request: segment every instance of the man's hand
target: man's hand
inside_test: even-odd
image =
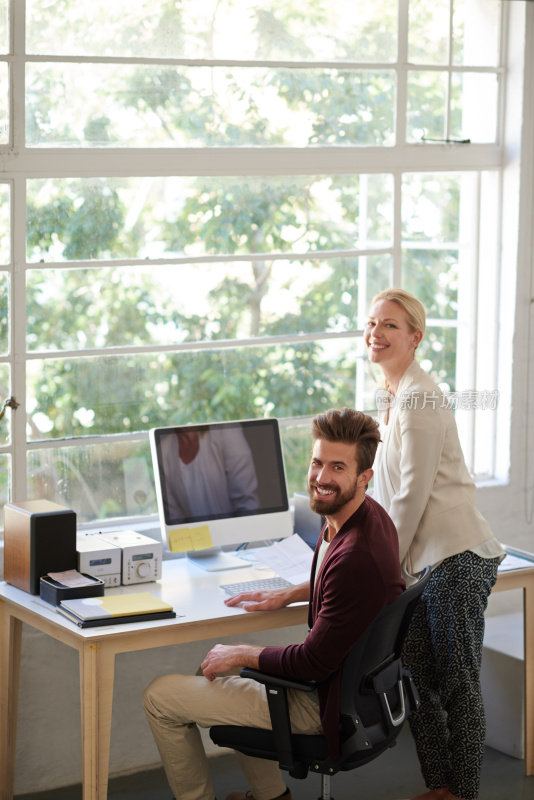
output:
[[[267,611],[280,609],[292,603],[302,601],[306,602],[309,601],[309,581],[298,585],[280,589],[266,591],[266,590],[243,592],[228,598],[224,601],[227,606],[236,606],[242,604],[242,608],[246,611]]]
[[[236,668],[250,667],[257,669],[259,665],[259,655],[263,648],[258,646],[246,645],[225,645],[217,644],[208,652],[201,664],[201,668],[204,675],[210,681],[214,680],[217,674],[228,672]]]

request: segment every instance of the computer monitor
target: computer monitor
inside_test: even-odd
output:
[[[311,509],[310,502],[310,497],[308,493],[295,492],[293,496],[294,510],[293,518],[294,520],[294,532],[300,536],[310,548],[314,550],[325,522],[324,517]]]
[[[292,534],[292,516],[289,506],[278,421],[274,418],[155,428],[149,432],[158,507],[163,541],[172,552],[184,552],[200,566],[210,571],[246,566],[246,561],[222,551],[222,547],[282,538]]]

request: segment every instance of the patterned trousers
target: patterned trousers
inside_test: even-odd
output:
[[[421,707],[409,720],[426,786],[430,789],[447,787],[451,793],[466,800],[474,800],[478,797],[485,738],[485,718],[480,683],[480,674],[484,629],[484,615],[489,595],[497,577],[498,558],[482,558],[469,550],[446,559],[434,569],[413,616],[404,645],[403,661],[410,670],[421,697]]]

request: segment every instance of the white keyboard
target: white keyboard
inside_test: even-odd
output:
[[[228,595],[235,595],[242,592],[265,590],[269,590],[289,587],[292,585],[288,580],[278,576],[273,577],[247,581],[221,585],[221,587]]]

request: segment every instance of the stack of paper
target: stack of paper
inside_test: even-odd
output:
[[[508,552],[503,560],[499,565],[498,570],[500,572],[510,571],[519,569],[532,568],[534,565],[534,559],[528,557],[529,554],[525,554],[525,556],[517,555]]]
[[[312,549],[304,542],[298,534],[292,535],[256,552],[258,561],[268,566],[278,575],[295,585],[310,580],[311,566],[314,554]]]
[[[173,618],[177,616],[172,606],[148,592],[141,592],[99,597],[62,600],[56,610],[80,627],[98,626],[139,621]]]

